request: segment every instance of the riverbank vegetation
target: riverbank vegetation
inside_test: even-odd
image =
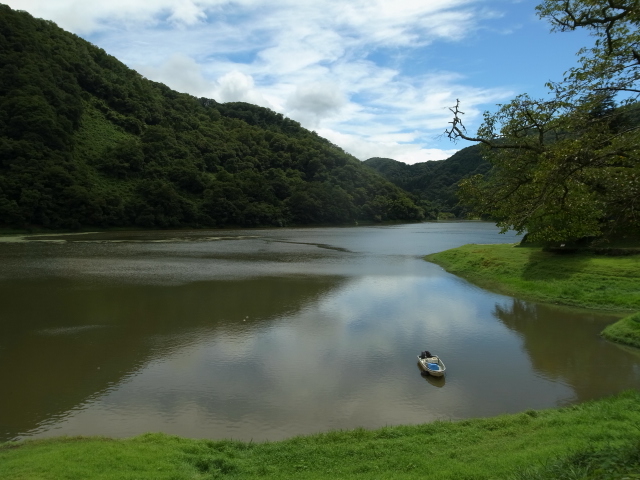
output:
[[[274,442],[256,443],[249,442],[196,440],[157,434],[147,434],[130,439],[86,438],[62,438],[9,443],[0,446],[0,479],[152,479],[243,478],[313,479],[348,478],[404,479],[431,478],[440,480],[489,479],[494,478],[520,480],[579,478],[623,478],[623,474],[637,473],[640,466],[640,392],[630,391],[614,397],[563,408],[455,422],[441,421],[423,425],[390,427],[374,430],[337,431]],[[568,476],[577,472],[583,476]]]
[[[489,289],[535,301],[579,307],[623,312],[640,310],[640,289],[637,282],[640,277],[640,255],[618,256],[596,255],[588,253],[562,254],[545,251],[539,247],[529,247],[510,244],[486,245],[474,244],[428,255],[425,260],[436,263],[448,271]]]
[[[621,320],[607,327],[602,333],[604,337],[612,341],[629,345],[640,349],[640,313],[636,313]]]

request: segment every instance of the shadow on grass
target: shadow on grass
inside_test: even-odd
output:
[[[523,270],[522,277],[526,280],[565,280],[569,279],[575,275],[584,271],[591,255],[583,253],[559,253],[542,251],[535,249],[531,249],[528,260]]]

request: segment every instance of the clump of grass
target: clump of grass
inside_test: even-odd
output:
[[[570,454],[544,463],[538,467],[527,467],[518,470],[509,480],[576,480],[580,479],[619,480],[623,479],[627,480],[640,479],[640,441],[634,440],[621,447],[615,447],[608,446],[603,448],[587,447],[574,452]]]
[[[637,313],[630,316],[626,317],[615,323],[605,328],[602,333],[602,336],[611,341],[628,345],[638,348],[640,348],[640,313]]]
[[[410,479],[421,478],[474,480],[504,478],[526,472],[540,474],[541,468],[531,470],[531,466],[552,465],[567,458],[570,466],[576,452],[602,452],[625,449],[632,442],[637,440],[640,421],[640,392],[630,391],[614,397],[563,408],[527,412],[482,419],[473,419],[457,422],[441,421],[422,425],[389,427],[376,430],[355,429],[294,438],[278,442],[253,443],[188,439],[160,434],[148,434],[128,439],[88,438],[63,438],[0,444],[0,477],[4,480],[31,479],[209,479],[216,478],[235,479],[271,478],[284,479]],[[620,457],[619,468],[633,461]]]

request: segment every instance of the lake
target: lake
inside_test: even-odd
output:
[[[597,334],[616,317],[526,302],[483,290],[421,259],[424,255],[469,243],[516,243],[515,234],[501,235],[493,224],[480,222],[432,223],[342,228],[308,228],[90,233],[86,234],[0,237],[0,441],[62,435],[102,435],[125,438],[152,430],[196,438],[264,441],[332,430],[463,419],[572,404],[638,387],[640,379],[640,354],[605,341]],[[416,357],[425,348],[440,355],[448,369],[444,380],[421,376]]]

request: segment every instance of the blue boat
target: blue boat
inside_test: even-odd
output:
[[[446,369],[445,365],[440,358],[436,355],[434,355],[427,351],[425,351],[418,355],[418,360],[419,364],[423,371],[433,376],[439,377],[444,376]]]

